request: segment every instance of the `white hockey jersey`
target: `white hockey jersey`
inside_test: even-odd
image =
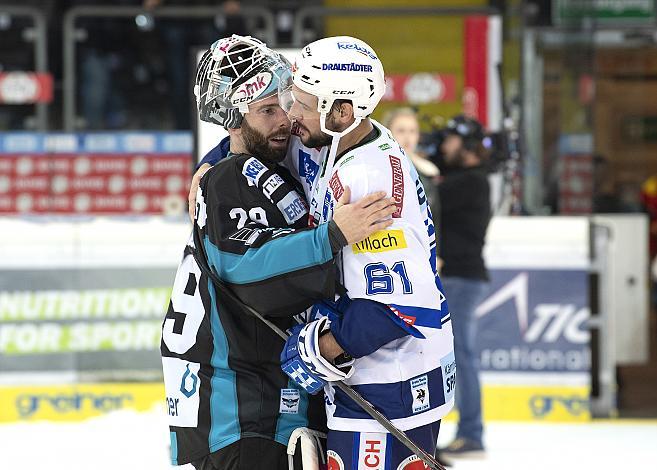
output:
[[[321,176],[329,181],[318,182],[321,163],[327,152],[304,147],[294,138],[285,164],[298,172],[312,207],[320,208],[314,219],[324,221],[331,218],[334,204],[341,196],[346,186],[350,187],[352,202],[375,191],[383,190],[396,200],[397,209],[393,216],[393,225],[361,242],[344,248],[341,255],[342,281],[351,298],[365,298],[389,305],[397,315],[420,330],[426,339],[408,336],[388,343],[370,355],[356,359],[354,375],[346,382],[404,431],[439,420],[449,412],[454,402],[455,367],[451,321],[440,281],[435,268],[436,246],[434,228],[424,191],[415,168],[386,128],[372,120],[379,135],[373,140],[350,150],[336,162],[331,173]],[[346,431],[385,432],[382,426],[368,416],[343,393],[329,385],[325,388],[329,429]],[[324,194],[315,194],[314,205],[312,199],[313,182],[328,188]]]

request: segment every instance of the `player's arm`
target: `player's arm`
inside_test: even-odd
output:
[[[391,341],[410,335],[421,338],[425,337],[414,327],[407,324],[393,313],[388,306],[368,299],[350,299],[345,295],[337,302],[323,301],[315,306],[322,318],[294,328],[281,353],[281,368],[291,378],[310,393],[317,393],[326,382],[344,380],[353,373],[353,359],[369,355]]]
[[[371,195],[354,204],[348,204],[339,207],[339,217],[329,224],[324,224],[316,228],[276,228],[267,226],[265,219],[270,218],[263,208],[242,209],[250,207],[237,196],[224,191],[219,199],[211,194],[219,188],[212,172],[201,182],[201,195],[206,194],[212,202],[210,208],[206,209],[207,222],[197,215],[196,226],[204,225],[202,244],[210,266],[220,278],[230,285],[234,293],[242,300],[265,315],[278,316],[287,316],[303,310],[322,298],[333,298],[335,286],[334,255],[354,240],[360,240],[388,225],[378,221],[394,210],[389,199],[380,200],[381,194]],[[199,207],[205,204],[205,195],[200,200]]]
[[[224,137],[217,146],[210,150],[198,164],[191,181],[188,197],[188,212],[191,220],[194,221],[194,214],[196,203],[196,196],[200,181],[206,172],[213,166],[227,156],[229,152],[230,142],[229,137]]]

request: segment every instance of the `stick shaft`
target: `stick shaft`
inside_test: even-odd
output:
[[[346,384],[342,382],[331,382],[331,384],[347,395],[367,413],[410,450],[423,460],[432,470],[446,470],[435,458],[416,444],[402,431],[396,427],[393,423],[377,410],[366,400],[359,394]],[[228,291],[230,296],[241,303],[255,316],[268,326],[279,336],[286,341],[289,336],[277,326],[268,320],[253,308],[244,303],[239,299],[227,287],[223,290]]]

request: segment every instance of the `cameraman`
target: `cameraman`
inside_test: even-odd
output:
[[[488,275],[482,255],[486,232],[491,216],[490,191],[485,162],[487,152],[483,144],[484,130],[479,121],[460,115],[449,120],[441,146],[444,168],[444,176],[438,187],[438,191],[441,207],[439,230],[439,255],[442,261],[441,278],[448,298],[454,336],[457,371],[456,404],[459,411],[459,420],[456,438],[440,453],[448,457],[473,456],[484,453],[480,385],[478,374],[479,364],[475,343],[476,329],[475,309],[484,298],[488,289]]]

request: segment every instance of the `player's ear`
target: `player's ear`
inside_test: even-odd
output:
[[[340,113],[340,117],[345,121],[352,121],[354,117],[353,104],[350,102],[342,102],[339,109]]]
[[[236,129],[228,128],[227,131],[228,133],[231,138],[236,137],[241,137],[242,133],[241,127],[239,128],[234,128]]]

